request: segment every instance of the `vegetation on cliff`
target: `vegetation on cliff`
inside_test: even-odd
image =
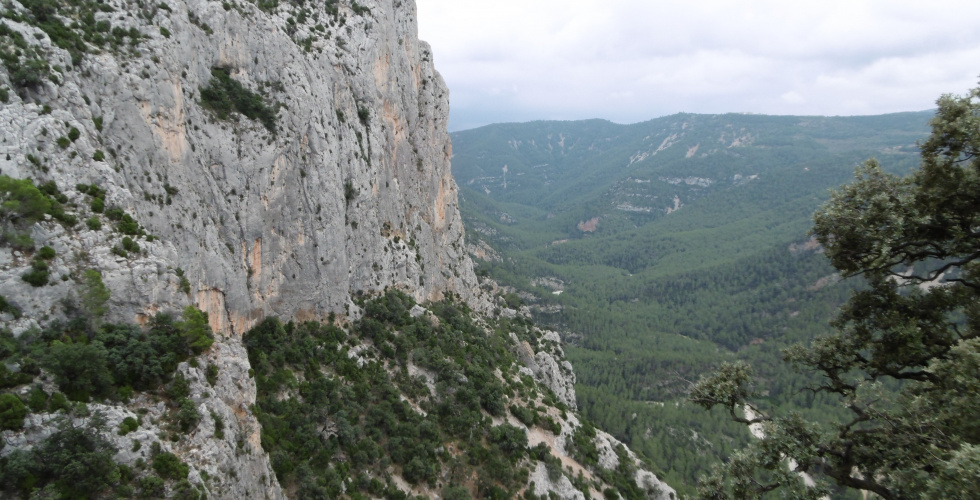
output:
[[[429,314],[409,314],[415,304],[410,297],[396,290],[363,303],[365,315],[344,329],[334,325],[309,322],[299,324],[268,318],[244,336],[259,393],[255,411],[262,425],[262,446],[269,454],[279,481],[298,498],[351,497],[408,498],[395,481],[395,476],[403,478],[417,491],[438,492],[444,498],[495,498],[534,497],[527,480],[537,461],[557,462],[546,443],[529,446],[529,431],[556,436],[568,410],[552,393],[518,370],[510,334],[537,344],[531,325],[526,321],[501,319],[491,330],[478,325],[466,305],[452,299],[428,305]],[[608,472],[609,480],[617,480],[625,498],[643,498],[646,493],[637,487],[629,469]],[[602,484],[571,475],[573,482],[586,492]],[[553,472],[555,479],[566,473],[558,466]]]

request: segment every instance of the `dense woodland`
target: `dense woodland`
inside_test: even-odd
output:
[[[682,494],[693,494],[698,477],[753,439],[743,425],[732,423],[725,412],[705,412],[686,400],[693,382],[725,361],[750,361],[766,390],[763,400],[773,408],[794,409],[817,420],[831,420],[841,413],[831,397],[802,390],[813,377],[782,362],[782,348],[833,331],[828,323],[852,292],[865,286],[861,278],[841,279],[809,234],[813,213],[828,197],[829,189],[852,180],[854,168],[867,157],[877,157],[894,172],[906,172],[918,162],[916,142],[926,136],[930,112],[871,117],[837,118],[736,115],[677,115],[626,127],[600,121],[495,125],[454,134],[454,172],[459,184],[469,243],[483,242],[497,253],[479,261],[479,271],[509,286],[533,309],[537,320],[562,332],[578,378],[578,398],[584,414],[654,463],[664,478]]]

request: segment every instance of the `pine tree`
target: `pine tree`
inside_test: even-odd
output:
[[[886,174],[873,158],[857,169],[857,181],[833,193],[829,202],[816,213],[813,231],[833,265],[846,277],[862,276],[869,286],[853,294],[833,323],[838,333],[786,350],[786,360],[819,375],[820,383],[809,389],[835,395],[849,412],[848,418],[828,424],[808,421],[797,415],[773,416],[751,401],[755,393],[751,367],[743,363],[724,365],[717,373],[702,378],[691,392],[691,400],[706,408],[721,404],[737,422],[762,425],[764,436],[700,482],[699,493],[703,498],[752,498],[779,488],[796,498],[817,498],[829,493],[831,485],[870,491],[885,499],[924,498],[973,498],[980,489],[980,369],[980,91],[978,87],[965,96],[941,96],[930,136],[921,146],[922,165],[906,178]],[[816,478],[816,486],[807,487],[798,471]]]

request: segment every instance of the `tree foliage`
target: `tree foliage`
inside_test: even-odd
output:
[[[28,412],[28,408],[24,404],[16,395],[7,393],[5,394],[0,394],[0,430],[17,430],[23,427],[23,420]]]
[[[201,101],[204,106],[212,110],[218,118],[223,120],[228,119],[233,111],[240,113],[248,118],[261,122],[266,129],[275,135],[276,129],[276,110],[265,103],[263,96],[247,89],[242,84],[231,77],[228,68],[212,68],[212,77],[207,87],[201,88]]]
[[[82,310],[88,318],[92,327],[96,327],[108,311],[107,303],[111,295],[110,291],[104,283],[100,272],[94,269],[89,269],[83,272],[82,281],[79,288],[79,302]]]
[[[42,218],[51,208],[51,201],[38,190],[30,179],[17,179],[2,175],[0,179],[0,215],[16,224],[28,225]]]
[[[832,423],[809,422],[798,415],[778,416],[766,414],[754,405],[740,417],[754,392],[751,370],[745,365],[728,365],[712,376],[702,377],[690,397],[705,408],[721,405],[738,421],[762,425],[764,437],[704,479],[698,490],[704,498],[751,498],[783,486],[793,495],[820,496],[832,485],[872,492],[883,498],[972,498],[980,484],[980,424],[975,417],[980,409],[980,161],[980,87],[963,96],[941,96],[930,136],[921,146],[921,167],[905,178],[886,174],[874,159],[858,168],[856,181],[833,193],[830,201],[816,213],[813,232],[832,263],[845,277],[862,276],[868,286],[853,294],[832,323],[838,332],[786,350],[785,359],[820,376],[810,391],[833,394],[849,412],[847,417]],[[796,470],[816,477],[816,487],[806,488],[800,475],[791,473],[784,458],[793,458]]]
[[[0,461],[0,486],[10,492],[20,490],[25,498],[33,491],[51,490],[55,498],[98,498],[100,493],[119,481],[119,473],[113,457],[117,450],[112,444],[91,427],[74,427],[64,422],[60,429],[38,445],[29,450],[16,449]],[[50,498],[47,496],[31,497],[34,498]]]

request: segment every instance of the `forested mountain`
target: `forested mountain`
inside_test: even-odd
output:
[[[494,125],[453,134],[453,162],[471,254],[478,260],[478,274],[487,274],[516,290],[510,299],[527,303],[538,320],[562,332],[578,377],[579,402],[586,416],[647,456],[682,493],[689,491],[700,472],[750,438],[746,430],[721,416],[696,410],[684,398],[692,380],[724,360],[749,359],[769,383],[769,403],[799,408],[820,418],[836,411],[811,393],[799,393],[807,378],[780,363],[780,348],[831,331],[828,321],[861,281],[840,280],[809,233],[814,210],[829,197],[829,190],[851,180],[856,166],[871,156],[895,173],[905,173],[919,161],[917,141],[926,137],[931,111],[864,117],[780,117],[756,115],[675,115],[633,125],[619,125],[599,120]]]

